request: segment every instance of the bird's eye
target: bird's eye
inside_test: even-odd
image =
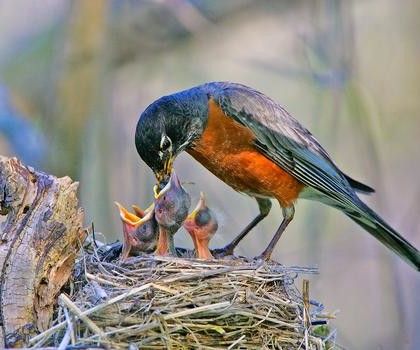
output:
[[[168,136],[164,135],[161,140],[161,142],[160,147],[162,151],[166,151],[171,148],[172,144],[172,142],[170,138]]]

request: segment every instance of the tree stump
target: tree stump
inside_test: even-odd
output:
[[[26,346],[29,337],[49,327],[57,297],[62,287],[69,279],[80,245],[86,237],[86,232],[82,229],[83,221],[83,211],[78,205],[77,193],[78,183],[73,181],[68,177],[59,178],[37,171],[24,165],[16,158],[0,157],[0,214],[7,217],[1,225],[0,238],[0,348],[9,347]]]

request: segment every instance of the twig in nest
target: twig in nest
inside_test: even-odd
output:
[[[63,308],[67,324],[67,328],[69,331],[72,345],[75,345],[76,341],[74,331],[73,323],[71,319],[67,309],[65,305],[63,305]]]
[[[107,339],[107,337],[105,333],[92,321],[85,315],[82,312],[66,295],[62,294],[59,296],[59,300],[65,304],[72,313],[73,313],[82,321],[88,326],[90,330],[96,334],[97,334],[100,339]]]
[[[99,248],[97,243],[95,233],[94,223],[93,220],[91,224],[92,236],[94,245],[97,249]]]
[[[99,285],[99,283],[94,280],[91,283],[92,288],[94,291],[95,295],[98,301],[99,300],[103,300],[107,299],[108,296],[104,289]]]
[[[305,279],[303,281],[302,295],[303,297],[303,312],[304,328],[305,328],[304,332],[305,348],[308,349],[309,347],[309,341],[308,336],[309,338],[310,317],[309,311],[310,306],[309,297],[309,281]]]
[[[216,349],[225,348],[293,348],[304,347],[306,342],[308,349],[323,349],[326,335],[322,337],[311,334],[312,327],[306,327],[312,315],[316,321],[325,321],[321,316],[324,312],[322,303],[312,309],[310,316],[307,308],[309,297],[303,302],[302,295],[292,283],[299,273],[314,273],[314,269],[294,267],[290,269],[274,262],[258,265],[245,259],[218,260],[213,262],[146,255],[134,258],[127,264],[121,264],[118,260],[105,262],[100,260],[100,254],[85,253],[79,265],[86,264],[86,275],[79,274],[75,282],[75,293],[72,297],[73,302],[79,309],[81,315],[85,315],[101,329],[112,343],[112,349],[125,349],[130,346],[145,349],[160,349],[169,346],[175,350],[189,348]],[[73,323],[77,337],[76,345],[94,345],[99,337],[83,322]],[[39,336],[32,338],[31,342],[37,341],[37,337],[47,341],[52,334],[58,334],[57,338],[61,340],[66,322],[61,322]],[[106,299],[98,303],[95,285],[100,287],[107,295]]]
[[[70,342],[71,338],[70,332],[72,331],[68,327],[57,349],[58,350],[65,350]]]

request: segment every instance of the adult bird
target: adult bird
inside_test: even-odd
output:
[[[226,254],[231,253],[241,239],[267,215],[271,208],[270,198],[278,199],[283,213],[283,220],[266,249],[259,257],[268,260],[281,235],[294,216],[294,203],[299,197],[315,200],[340,210],[415,268],[420,271],[420,252],[359,199],[356,192],[367,193],[375,192],[372,188],[352,179],[340,170],[314,136],[295,119],[280,105],[262,93],[244,85],[227,82],[212,82],[159,98],[145,109],[140,117],[136,128],[135,141],[139,155],[153,171],[161,188],[169,179],[175,158],[184,150],[214,174],[237,191],[247,194],[255,198],[259,206],[260,213],[224,250]]]

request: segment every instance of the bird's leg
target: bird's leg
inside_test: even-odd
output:
[[[198,246],[197,239],[195,234],[192,234],[191,236],[194,246],[194,252],[196,257],[198,257]]]
[[[241,232],[237,237],[235,237],[233,241],[221,249],[216,249],[212,251],[218,256],[222,256],[232,255],[234,250],[241,240],[261,221],[268,215],[271,209],[272,205],[271,201],[266,198],[255,198],[258,204],[259,208],[260,214],[251,221]]]
[[[262,254],[255,258],[258,260],[260,259],[266,261],[270,259],[272,252],[274,248],[281,236],[284,231],[288,225],[292,220],[294,216],[295,210],[293,204],[292,206],[284,208],[282,208],[283,214],[283,220],[281,224],[277,230],[274,236],[267,247],[262,253]]]
[[[129,255],[131,248],[131,247],[128,242],[123,242],[122,251],[120,258],[121,261],[125,261],[129,256]]]
[[[129,235],[127,231],[124,226],[123,231],[123,235],[122,252],[120,257],[121,261],[122,261],[126,260],[129,256],[129,255],[131,248],[130,239]]]
[[[162,227],[159,227],[159,236],[157,245],[156,249],[155,254],[160,256],[167,255],[168,253],[168,234],[167,230]]]
[[[129,256],[130,251],[130,247],[124,244],[123,243],[122,252],[120,256],[120,260],[122,261],[125,261]]]
[[[210,251],[208,247],[209,243],[209,239],[207,238],[203,238],[205,239],[197,239],[197,244],[196,253],[198,258],[201,259],[209,260],[214,259],[214,258]]]
[[[168,232],[167,235],[167,244],[170,256],[176,256],[174,257],[178,256],[178,255],[175,248],[174,239],[174,234],[173,234],[170,232]]]

